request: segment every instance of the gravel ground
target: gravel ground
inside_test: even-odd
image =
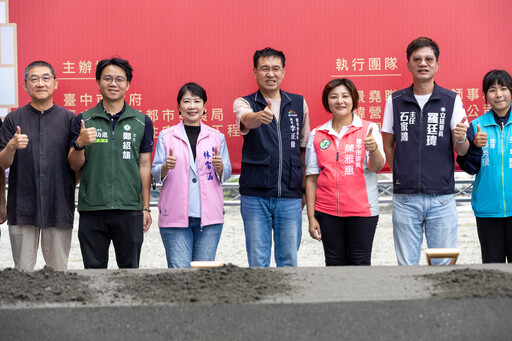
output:
[[[217,253],[217,260],[243,267],[248,266],[245,249],[245,239],[239,207],[226,207],[226,217],[223,231]],[[457,264],[477,264],[481,263],[480,249],[473,212],[469,203],[459,203],[458,208],[459,227],[458,236],[458,247],[461,251]],[[380,205],[381,212],[373,246],[372,265],[397,265],[394,249],[392,234],[391,209],[391,204],[384,204]],[[166,268],[165,250],[162,244],[157,224],[158,219],[155,208],[153,211],[153,225],[146,234],[142,250],[140,267],[152,269],[157,268]],[[298,259],[299,266],[306,267],[324,266],[323,250],[321,243],[311,239],[307,230],[308,226],[306,214],[304,209],[303,216],[303,236]],[[1,228],[2,234],[0,238],[0,269],[13,267],[7,224],[3,224]],[[83,269],[83,265],[77,236],[78,226],[78,213],[75,213],[75,228],[73,233],[71,250],[69,260],[69,269]],[[42,269],[45,264],[40,250],[35,270]],[[111,246],[109,268],[117,268],[113,251]],[[426,258],[423,253],[420,264],[426,264]],[[275,266],[273,260],[271,266]]]

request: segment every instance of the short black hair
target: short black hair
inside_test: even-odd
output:
[[[31,63],[25,68],[24,77],[25,82],[28,78],[29,70],[35,67],[48,67],[53,77],[56,78],[56,76],[54,68],[48,62],[42,61],[35,61]]]
[[[178,105],[180,104],[181,100],[186,93],[189,92],[194,96],[200,97],[203,101],[205,104],[207,101],[207,95],[205,89],[196,83],[192,82],[191,82],[184,84],[180,89],[177,96],[177,98]]]
[[[328,96],[331,91],[335,88],[341,85],[345,86],[349,91],[353,103],[352,112],[356,110],[358,106],[359,100],[359,94],[355,85],[350,79],[346,78],[337,78],[339,79],[334,79],[328,82],[325,86],[322,93],[322,103],[327,112],[331,112],[328,101]]]
[[[263,48],[265,49],[255,51],[253,58],[254,68],[257,68],[260,57],[261,58],[276,57],[281,59],[283,69],[285,66],[285,56],[283,52],[274,49],[269,47]]]
[[[512,93],[512,79],[511,75],[504,70],[499,70],[495,69],[490,71],[484,76],[483,83],[483,92],[485,97],[490,87],[497,83],[498,85],[507,87]]]
[[[109,59],[104,59],[98,62],[97,66],[96,67],[96,79],[98,82],[101,78],[102,73],[104,69],[105,68],[110,65],[114,65],[119,67],[123,69],[126,75],[128,83],[129,82],[131,82],[133,75],[132,76],[133,69],[127,60],[126,60],[116,57]]]
[[[410,57],[414,51],[424,47],[428,47],[432,48],[436,58],[436,61],[439,61],[439,56],[440,52],[439,47],[436,42],[431,39],[427,37],[421,37],[414,39],[408,46],[406,52],[407,57],[407,61],[409,61]]]

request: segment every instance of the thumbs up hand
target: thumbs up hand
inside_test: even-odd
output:
[[[477,132],[473,141],[476,147],[482,147],[486,145],[487,143],[487,133],[481,131],[481,128],[479,124],[477,124]]]
[[[97,136],[97,132],[95,127],[87,128],[86,129],[85,124],[83,120],[81,122],[81,128],[79,137],[77,139],[77,144],[81,147],[83,147],[87,146],[91,144],[96,140]]]
[[[176,163],[176,158],[173,154],[173,152],[172,148],[169,148],[169,154],[165,162],[162,167],[165,167],[167,171],[170,169],[175,169]]]
[[[219,149],[216,145],[214,148],[214,155],[212,159],[212,164],[219,176],[222,176],[223,166],[222,159],[220,155],[219,154]]]
[[[20,149],[24,149],[27,147],[29,140],[27,135],[21,133],[21,129],[18,125],[17,128],[16,132],[11,139],[8,144],[12,149],[16,150]]]
[[[365,144],[365,149],[369,152],[371,153],[377,150],[377,144],[373,136],[373,127],[370,127],[368,131],[367,137],[366,137],[364,142]]]
[[[259,112],[260,114],[260,123],[267,125],[271,123],[272,119],[273,119],[272,104],[270,100],[268,100],[268,104],[263,111]]]
[[[456,127],[453,132],[453,135],[457,141],[465,141],[466,137],[467,129],[467,116],[464,116],[460,123],[457,123]]]
[[[174,155],[172,148],[169,147],[169,153],[166,159],[163,163],[161,167],[160,174],[161,179],[163,182],[169,172],[169,170],[175,169],[176,165],[176,158]]]

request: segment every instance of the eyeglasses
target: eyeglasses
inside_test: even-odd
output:
[[[40,80],[43,80],[44,83],[48,83],[55,77],[48,75],[40,76],[36,76],[34,75],[28,78],[28,80],[33,84],[39,83]]]
[[[416,64],[420,64],[424,61],[428,64],[432,64],[436,61],[434,57],[430,56],[428,56],[424,58],[417,56],[413,57],[412,58],[412,62]]]
[[[105,83],[109,84],[113,82],[114,80],[117,85],[123,85],[125,84],[127,80],[124,78],[119,76],[119,77],[114,78],[111,76],[106,76],[102,77],[102,79]]]
[[[283,68],[276,66],[275,66],[271,68],[266,66],[264,66],[257,70],[265,74],[267,74],[271,72],[275,74],[278,74],[282,72],[283,70]]]

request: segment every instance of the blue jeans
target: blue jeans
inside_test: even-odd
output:
[[[455,248],[457,240],[457,213],[455,199],[453,194],[441,195],[407,194],[393,194],[393,209],[392,213],[394,242],[397,259],[399,265],[418,265],[421,254],[421,248],[423,240],[423,233],[425,233],[428,248]],[[451,259],[433,259],[432,264],[448,264]]]
[[[190,268],[190,261],[211,261],[215,260],[216,251],[221,235],[223,224],[218,224],[201,226],[201,219],[197,218],[189,217],[189,226],[185,228],[160,228],[160,232],[166,253],[168,268]]]
[[[270,263],[272,240],[272,229],[274,240],[274,254],[276,265],[280,267],[287,266],[297,266],[297,255],[301,240],[302,228],[302,208],[301,199],[289,198],[267,197],[241,196],[241,213],[243,220],[246,239],[246,245],[249,267],[268,267]]]

